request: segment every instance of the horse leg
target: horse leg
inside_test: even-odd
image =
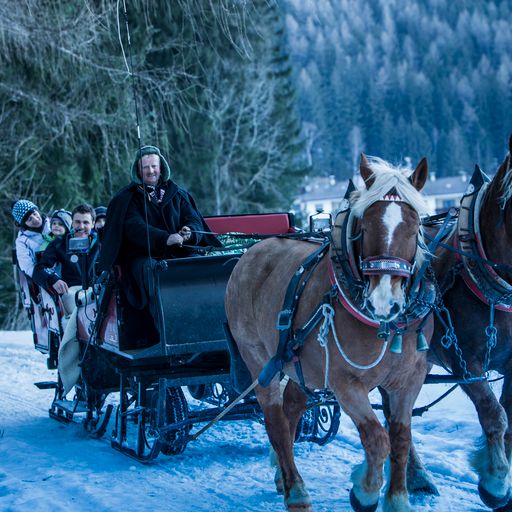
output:
[[[407,462],[409,457],[411,442],[411,422],[413,406],[424,379],[412,383],[398,390],[388,391],[389,424],[390,450],[390,478],[383,509],[387,511],[411,511],[406,483]]]
[[[356,381],[351,381],[342,386],[339,382],[331,382],[332,388],[342,408],[351,418],[358,430],[365,453],[365,461],[353,469],[352,476],[353,487],[350,492],[350,502],[353,509],[357,512],[372,512],[377,510],[380,492],[383,482],[383,469],[384,463],[389,454],[390,448],[389,437],[386,429],[382,426],[374,412],[368,399],[368,391],[363,385]]]
[[[509,462],[505,450],[505,433],[507,429],[507,419],[505,411],[499,403],[490,387],[486,381],[483,381],[461,386],[475,406],[484,435],[482,445],[474,454],[471,459],[472,466],[479,476],[479,482],[478,489],[482,500],[489,508],[497,508],[505,505],[508,501],[510,491],[509,472]]]
[[[285,386],[283,397],[283,409],[289,423],[290,435],[293,442],[295,440],[296,430],[298,423],[307,407],[307,397],[298,385],[293,380],[288,380]],[[281,469],[279,465],[275,451],[272,448],[270,458],[271,466],[276,468],[274,480],[278,494],[283,494],[284,490],[283,477]]]
[[[512,455],[512,379],[507,371],[504,376],[504,380],[500,402],[507,416],[507,428],[504,439],[505,443],[505,453],[510,466]],[[509,499],[507,503],[503,506],[495,509],[498,512],[512,512],[512,499]],[[509,475],[509,485],[510,483],[510,473]]]
[[[408,460],[407,465],[407,472],[406,476],[407,490],[409,494],[425,494],[439,496],[439,492],[415,448],[414,442],[411,440]],[[390,421],[389,395],[383,388],[379,387],[379,391],[382,397],[383,412],[386,419],[387,425],[389,425]]]
[[[291,512],[311,512],[311,500],[295,464],[293,452],[293,438],[291,434],[291,424],[284,410],[294,410],[293,404],[284,404],[288,397],[286,391],[282,399],[280,395],[279,382],[275,378],[268,388],[256,387],[257,398],[263,411],[266,429],[269,439],[278,461],[282,476],[284,500],[287,510]]]
[[[411,442],[407,466],[407,489],[410,494],[421,494],[439,496],[439,492],[430,474],[423,463],[416,450],[414,442],[412,440]]]

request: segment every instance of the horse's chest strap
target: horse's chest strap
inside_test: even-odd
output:
[[[320,320],[321,316],[318,312],[319,307],[301,330],[294,334],[293,323],[300,298],[315,269],[327,252],[330,245],[327,239],[318,249],[308,256],[294,274],[288,286],[281,311],[278,313],[276,327],[279,332],[279,341],[276,353],[265,366],[258,377],[259,384],[263,387],[268,386],[275,375],[283,369],[284,365],[292,360],[298,348],[297,342],[302,343],[297,337],[299,333],[303,341]],[[330,300],[331,292],[330,290],[322,300]]]

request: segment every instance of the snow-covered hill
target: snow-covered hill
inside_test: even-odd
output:
[[[89,439],[80,425],[63,425],[49,418],[47,412],[53,392],[35,389],[33,382],[51,379],[44,357],[33,349],[30,332],[0,332],[0,510],[4,512],[139,512],[143,510],[178,512],[283,512],[282,499],[274,493],[273,474],[268,461],[268,444],[263,426],[251,421],[221,423],[188,447],[183,454],[173,457],[160,456],[152,465],[142,465],[113,450],[108,442],[111,426],[102,440]],[[414,419],[414,436],[420,453],[432,473],[442,496],[413,498],[415,510],[443,512],[473,512],[487,510],[478,497],[476,476],[466,460],[480,431],[472,403],[458,390],[422,417]],[[313,498],[316,512],[351,511],[348,495],[350,474],[354,464],[362,460],[359,438],[349,419],[343,415],[340,431],[333,442],[324,447],[308,444],[297,445],[297,462]],[[425,387],[418,403],[425,404],[439,395],[447,388],[442,385]]]

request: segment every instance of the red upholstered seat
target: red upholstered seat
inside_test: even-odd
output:
[[[230,232],[236,232],[248,234],[282,234],[294,232],[292,217],[289,213],[271,213],[267,214],[254,214],[242,215],[224,216],[206,217],[205,219],[210,229],[217,234],[222,234]]]

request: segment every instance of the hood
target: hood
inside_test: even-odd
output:
[[[137,172],[137,164],[139,160],[142,156],[155,154],[160,157],[161,167],[161,180],[164,182],[168,181],[171,177],[171,171],[170,167],[168,163],[161,153],[159,148],[155,146],[148,145],[142,147],[136,151],[134,161],[131,168],[131,178],[134,183],[143,184]]]

